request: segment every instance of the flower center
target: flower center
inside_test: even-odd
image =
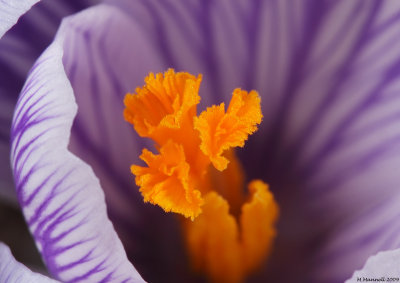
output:
[[[191,219],[182,222],[187,248],[194,270],[205,273],[213,282],[240,282],[250,273],[261,265],[269,253],[276,234],[275,225],[278,215],[278,207],[266,184],[260,180],[250,181],[247,194],[244,189],[244,176],[241,165],[234,152],[234,147],[242,147],[250,134],[254,133],[262,119],[260,97],[256,91],[247,92],[236,88],[226,111],[224,103],[211,106],[197,116],[197,104],[201,101],[198,93],[202,77],[196,77],[187,73],[176,73],[170,68],[164,75],[151,73],[145,80],[145,85],[141,88],[137,88],[135,94],[127,94],[124,100],[125,107],[124,114],[125,120],[132,124],[140,136],[153,139],[158,152],[155,154],[144,148],[140,157],[148,166],[133,165],[131,169],[145,201],[158,205],[167,212],[174,212]]]

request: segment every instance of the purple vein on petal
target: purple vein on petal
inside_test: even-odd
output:
[[[35,225],[37,221],[41,218],[44,212],[48,207],[50,204],[52,199],[56,194],[63,181],[63,179],[61,179],[55,184],[50,192],[47,196],[45,200],[36,208],[34,213],[31,218],[28,219],[28,224],[31,226]],[[58,212],[56,209],[51,215],[49,219],[53,218]],[[72,195],[66,202],[70,202],[75,196],[76,195]],[[72,187],[66,187],[65,190],[67,190],[71,188]],[[48,221],[47,220],[46,218],[44,222]]]
[[[107,106],[99,96],[99,90],[100,84],[96,71],[100,70],[105,72],[112,83],[114,99],[119,99],[122,101],[125,92],[113,69],[109,60],[109,56],[105,50],[105,44],[107,29],[98,40],[100,42],[98,51],[95,47],[87,32],[82,32],[82,37],[85,43],[84,47],[86,51],[88,63],[84,65],[90,69],[89,88],[94,97],[90,106],[91,108],[96,109],[94,119],[98,128],[97,132],[101,134],[101,144],[95,141],[85,129],[85,127],[81,120],[86,114],[78,114],[73,127],[74,136],[78,139],[81,147],[88,149],[92,152],[91,157],[95,159],[97,164],[102,167],[103,172],[116,181],[118,189],[122,190],[124,194],[129,197],[137,197],[137,194],[132,194],[132,185],[126,181],[126,177],[123,177],[119,171],[110,164],[110,153],[108,149],[111,143],[109,140],[110,135],[108,131],[104,114],[107,110]],[[64,61],[66,65],[66,69],[70,80],[73,86],[77,81],[76,72],[79,62],[69,60],[69,57],[64,57]],[[102,68],[94,65],[95,60],[100,62]],[[145,143],[140,139],[141,144],[139,146],[144,147]],[[95,56],[99,56],[103,60],[96,60]],[[133,136],[132,131],[128,133]],[[121,120],[122,122],[122,113]]]
[[[244,82],[243,89],[251,89],[255,82],[256,77],[251,70],[253,69],[257,69],[257,65],[262,63],[258,59],[257,53],[258,55],[259,50],[257,50],[260,46],[259,42],[261,30],[260,25],[261,17],[264,10],[261,6],[269,4],[265,1],[253,1],[253,5],[251,6],[252,12],[251,11],[252,17],[246,22],[242,26],[248,29],[244,32],[247,36],[247,50],[248,54],[247,57],[248,59],[247,66],[245,66],[246,72],[246,78],[244,78]]]
[[[93,253],[93,249],[92,249],[81,257],[74,261],[68,264],[65,264],[62,266],[57,267],[57,272],[64,272],[77,266],[84,263],[89,262]]]
[[[42,255],[50,271],[57,278],[73,282],[89,280],[99,281],[127,278],[134,282],[142,280],[129,262],[110,222],[107,218],[104,196],[98,181],[89,167],[67,151],[69,133],[76,110],[71,89],[62,65],[61,41],[69,29],[64,27],[59,33],[55,43],[46,51],[35,66],[21,95],[14,118],[12,136],[13,140],[12,157],[16,185],[20,192],[20,202]],[[85,261],[78,265],[73,264],[78,259]]]
[[[105,260],[101,262],[93,268],[88,271],[84,274],[73,279],[74,280],[69,280],[68,283],[73,283],[78,282],[83,280],[87,280],[91,275],[99,272],[100,271],[104,270],[104,268],[103,266],[105,262]],[[108,277],[108,274],[107,275]]]
[[[273,127],[269,132],[267,138],[267,144],[266,148],[277,148],[282,138],[283,132],[289,116],[288,113],[291,107],[290,106],[293,102],[293,97],[296,93],[296,89],[303,80],[303,69],[310,54],[312,45],[314,44],[318,30],[321,26],[321,23],[327,11],[324,7],[324,3],[318,2],[315,7],[313,6],[305,17],[305,21],[303,29],[306,32],[303,37],[303,41],[297,49],[291,54],[289,70],[289,74],[287,75],[286,86],[281,95],[280,103],[278,106],[277,114],[274,118]],[[275,155],[276,151],[269,152],[268,158],[274,160],[276,159]],[[297,149],[297,144],[301,142],[301,140],[295,143]],[[288,156],[292,157],[294,155],[288,153]]]
[[[80,121],[81,117],[79,114],[74,123],[73,129],[74,135],[79,139],[81,147],[88,149],[93,152],[92,157],[98,160],[96,163],[102,166],[104,172],[114,179],[117,180],[118,188],[122,190],[128,197],[133,197],[132,192],[131,185],[124,180],[126,180],[109,161],[109,152],[107,149],[110,143],[108,139],[110,135],[107,132],[108,127],[104,127],[105,123],[103,112],[107,110],[102,105],[102,99],[98,96],[97,99],[93,99],[93,104],[90,106],[97,110],[95,112],[98,130],[97,132],[101,134],[100,140],[102,141],[101,145],[95,142],[87,132],[82,125],[83,125]],[[98,77],[94,73],[96,70],[94,63],[95,58],[92,58],[96,52],[92,45],[90,40],[86,34],[83,37],[86,44],[85,46],[87,54],[88,66],[92,72],[89,80],[90,92],[96,96],[99,94],[99,84]],[[74,62],[67,70],[71,83],[74,84],[76,80],[76,74],[77,62]],[[106,54],[98,54],[103,58],[107,58]],[[121,86],[119,84],[115,90],[120,90]],[[64,62],[69,62],[68,58],[64,58]],[[115,73],[110,76],[115,78]]]
[[[23,206],[29,206],[37,195],[43,186],[47,184],[51,178],[53,178],[57,170],[55,170],[47,176],[29,196],[28,196],[25,200],[23,196],[21,196],[22,203],[20,204]],[[33,172],[37,170],[37,168],[33,167],[32,167],[25,177],[23,179],[19,188],[19,190],[21,190],[28,180],[28,179],[32,174]]]
[[[397,149],[398,152],[399,148],[398,141],[400,141],[400,134],[389,139],[385,140],[370,148],[366,152],[360,156],[355,156],[350,164],[343,164],[342,168],[334,172],[330,177],[325,179],[323,183],[319,183],[318,188],[313,189],[319,189],[320,193],[325,195],[329,194],[331,190],[337,189],[343,184],[347,182],[356,176],[364,172],[375,162],[381,158],[387,156],[392,153]],[[314,190],[313,192],[309,192],[311,198],[318,198],[319,194]],[[338,146],[344,146],[339,144],[338,144]]]
[[[75,134],[79,139],[81,144],[90,148],[93,153],[93,156],[96,160],[97,164],[101,165],[104,172],[111,177],[116,180],[117,185],[120,190],[128,197],[137,197],[137,195],[133,194],[132,185],[126,182],[125,179],[118,170],[111,165],[108,161],[109,160],[102,149],[95,145],[95,143],[90,141],[88,136],[85,131],[81,129],[80,125],[76,124],[74,127]]]
[[[330,55],[333,54],[337,47],[336,43],[341,41],[349,26],[351,26],[354,22],[354,18],[350,16],[346,18],[343,22],[334,35],[331,36],[332,38],[329,43],[325,49],[325,51],[321,52],[320,56],[317,58],[305,68],[305,75],[304,79],[311,78],[318,70],[318,66],[323,66],[325,62]],[[362,7],[364,3],[360,2],[352,8],[350,15],[355,15]],[[331,10],[327,10],[327,16],[334,12]]]
[[[381,94],[381,91],[392,81],[396,79],[396,75],[400,70],[400,58],[395,62],[394,62],[385,75],[383,80],[372,90],[366,98],[344,117],[338,125],[333,129],[332,133],[328,139],[329,140],[322,149],[319,150],[312,158],[309,162],[309,167],[304,168],[306,172],[312,172],[320,161],[324,158],[330,153],[334,151],[338,146],[338,140],[342,133],[347,129],[358,119],[362,118],[370,108],[371,105],[376,103],[377,100]]]
[[[333,105],[333,102],[339,98],[337,94],[338,89],[341,85],[342,81],[346,79],[350,67],[352,62],[356,59],[360,48],[363,44],[366,39],[368,32],[369,28],[377,14],[380,6],[379,2],[375,2],[376,4],[374,9],[370,9],[372,10],[366,19],[359,37],[357,41],[354,45],[352,50],[344,61],[346,62],[338,72],[337,82],[335,83],[333,88],[331,88],[329,93],[325,95],[323,100],[319,106],[316,109],[310,120],[311,121],[303,131],[297,141],[294,145],[292,149],[287,150],[286,154],[289,159],[284,161],[283,163],[294,164],[293,159],[299,154],[299,150],[304,147],[304,145],[307,141],[307,137],[313,134],[314,131],[318,130],[319,123],[322,122],[320,118],[327,109]],[[337,132],[333,131],[336,136]]]
[[[385,218],[383,222],[376,225],[369,225],[369,228],[367,232],[361,233],[356,234],[358,232],[355,228],[353,232],[356,236],[353,236],[351,240],[344,240],[338,237],[337,236],[337,240],[341,246],[337,246],[334,250],[326,255],[318,258],[318,265],[328,265],[332,262],[341,258],[347,254],[357,252],[361,252],[367,248],[372,245],[376,245],[383,241],[383,239],[387,238],[386,234],[381,233],[382,230],[390,232],[387,227],[392,227],[396,226],[397,230],[399,227],[393,224],[398,217],[399,217],[399,213],[396,214]],[[364,218],[365,217],[373,219],[376,215],[380,215],[380,210],[384,210],[387,203],[387,201],[381,201],[380,203],[371,208],[367,211],[363,213],[360,217]],[[343,226],[352,226],[359,227],[359,229],[363,229],[360,226],[359,221],[353,219],[352,222],[348,222],[343,224]],[[387,250],[387,245],[380,247]],[[389,245],[393,245],[393,242]],[[335,235],[334,231],[332,234]],[[339,227],[338,231],[341,229]]]

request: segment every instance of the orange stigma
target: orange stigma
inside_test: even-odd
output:
[[[275,225],[280,210],[266,184],[260,180],[250,181],[247,191],[244,184],[244,172],[234,152],[234,147],[243,147],[249,135],[253,134],[262,120],[261,99],[257,92],[253,90],[249,92],[236,88],[226,110],[224,104],[214,105],[197,115],[197,106],[200,101],[199,91],[202,75],[196,76],[183,72],[177,73],[170,69],[163,74],[150,74],[145,80],[145,86],[136,89],[136,94],[126,94],[124,116],[125,120],[132,124],[140,136],[150,138],[155,142],[157,153],[144,149],[140,157],[147,166],[132,165],[131,170],[136,177],[135,181],[145,201],[159,206],[167,212],[173,212],[191,219],[182,222],[189,256],[194,270],[204,274],[213,282],[240,283],[247,276],[261,266],[270,252],[276,235]]]

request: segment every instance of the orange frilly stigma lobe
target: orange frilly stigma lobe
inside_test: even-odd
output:
[[[145,80],[145,86],[136,89],[136,94],[126,94],[124,116],[125,120],[132,124],[140,136],[150,138],[155,142],[157,153],[144,149],[140,157],[146,166],[132,165],[131,170],[136,177],[135,181],[145,201],[159,206],[167,212],[174,212],[192,220],[183,222],[186,244],[194,270],[205,273],[212,282],[224,282],[231,283],[242,282],[246,276],[261,266],[270,252],[276,234],[275,225],[279,212],[278,206],[266,184],[260,180],[255,180],[249,183],[247,193],[244,187],[244,175],[241,165],[234,152],[234,147],[243,147],[249,135],[253,134],[262,120],[261,99],[257,92],[235,89],[227,109],[224,103],[208,108],[197,116],[197,106],[200,102],[199,89],[202,77],[184,73],[176,73],[171,68],[163,74],[150,74]]]
[[[196,217],[201,211],[201,206],[203,202],[200,191],[196,190],[189,175],[190,169],[190,165],[186,162],[184,152],[181,145],[169,141],[160,148],[160,154],[156,155],[145,149],[140,157],[149,167],[144,167],[133,165],[131,168],[132,173],[136,176],[136,184],[140,187],[140,191],[144,197],[144,201],[159,205],[167,212],[172,212],[179,213],[187,217]]]
[[[227,111],[225,113],[224,102],[217,106],[208,107],[206,111],[201,113],[199,117],[195,117],[194,126],[200,133],[201,143],[200,147],[204,154],[208,156],[216,169],[223,171],[227,166],[229,162],[227,158],[221,156],[224,151],[232,147],[243,147],[245,142],[250,134],[254,133],[257,129],[257,125],[261,122],[262,118],[260,103],[261,100],[257,92],[253,91],[249,93],[239,89],[235,89]]]
[[[132,124],[139,135],[143,137],[148,137],[160,144],[169,138],[161,132],[168,130],[179,129],[185,126],[185,122],[191,124],[191,121],[196,114],[196,107],[200,100],[198,93],[201,81],[201,75],[195,77],[187,73],[176,73],[170,68],[164,75],[159,73],[155,75],[151,73],[145,79],[145,86],[136,89],[136,94],[128,94],[125,96],[124,103],[126,107],[124,111],[124,116],[125,120]]]

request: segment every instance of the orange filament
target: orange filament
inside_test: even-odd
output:
[[[247,92],[236,88],[226,111],[224,103],[210,107],[197,116],[197,105],[200,101],[199,90],[202,75],[196,77],[187,73],[176,73],[170,68],[164,75],[151,73],[145,80],[145,86],[136,89],[136,94],[127,94],[124,101],[125,106],[124,115],[125,119],[132,124],[139,135],[154,140],[158,153],[153,153],[144,148],[140,157],[147,166],[132,165],[131,169],[145,201],[159,206],[167,212],[175,212],[192,220],[184,222],[186,243],[194,269],[205,273],[214,282],[225,282],[229,283],[242,282],[246,276],[260,266],[270,252],[276,233],[274,226],[278,216],[278,207],[266,184],[259,180],[250,182],[247,194],[244,188],[244,176],[241,165],[234,152],[233,147],[243,147],[249,135],[255,132],[262,119],[260,97],[256,91]]]
[[[230,213],[236,217],[240,214],[241,207],[245,199],[246,195],[244,190],[245,186],[244,178],[245,178],[243,169],[240,162],[236,156],[234,150],[228,150],[225,155],[229,160],[229,164],[227,168],[222,172],[218,170],[213,167],[209,167],[207,174],[204,179],[209,183],[203,185],[210,189],[207,191],[214,191],[221,195],[224,199],[228,201]]]

